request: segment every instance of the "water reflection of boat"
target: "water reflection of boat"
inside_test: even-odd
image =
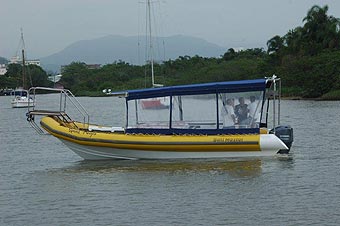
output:
[[[215,159],[213,160],[178,160],[174,161],[166,160],[152,160],[130,161],[82,161],[66,170],[73,173],[94,172],[103,173],[126,172],[148,172],[183,173],[188,173],[192,172],[194,173],[209,172],[213,174],[216,173],[227,173],[232,176],[239,177],[252,177],[260,175],[262,172],[262,161],[259,159],[253,159],[245,160],[235,159],[228,161],[224,161]]]
[[[188,158],[213,158],[263,156],[272,156],[278,153],[288,153],[293,140],[291,127],[280,125],[280,80],[274,76],[272,78],[238,81],[212,83],[132,90],[111,94],[113,95],[125,97],[126,105],[125,125],[122,127],[102,126],[89,123],[89,116],[69,90],[45,88],[52,91],[57,91],[61,94],[59,111],[53,111],[41,110],[34,107],[28,109],[28,120],[40,133],[44,133],[43,129],[59,139],[67,146],[81,157],[91,160],[108,159],[165,159]],[[233,99],[241,97],[248,101],[251,96],[256,96],[257,106],[252,116],[248,113],[248,118],[231,126],[224,126],[223,121],[224,99]],[[138,101],[154,97],[168,97],[170,101],[170,108],[160,111],[144,110],[139,106]],[[84,121],[74,121],[66,111],[66,102],[69,98],[76,107],[82,114]],[[269,105],[273,111],[272,123],[269,128]],[[42,129],[35,122],[34,116],[43,116],[40,122]],[[192,104],[192,99],[199,99],[200,104]],[[32,88],[32,93],[44,88]],[[255,114],[262,117],[255,120]]]

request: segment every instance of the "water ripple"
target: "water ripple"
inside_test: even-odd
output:
[[[278,158],[237,159],[219,160],[151,161],[103,161],[93,162],[83,161],[52,136],[37,136],[25,121],[25,109],[10,109],[9,97],[0,97],[0,225],[234,225],[340,225],[340,216],[338,212],[340,208],[340,181],[339,170],[340,154],[339,150],[340,144],[340,102],[292,101],[282,101],[282,121],[286,122],[294,127],[295,141],[292,148],[292,154]],[[100,109],[102,113],[91,119],[99,123],[108,121],[120,122],[121,118],[117,119],[111,109],[119,109],[121,102],[114,106],[113,98],[88,98],[84,97],[80,99],[93,115]],[[50,96],[42,96],[44,101],[49,102]]]

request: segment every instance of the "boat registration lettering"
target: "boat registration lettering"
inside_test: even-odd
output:
[[[91,137],[97,134],[95,133],[97,132],[87,131],[83,131],[83,134],[89,135]]]
[[[69,132],[71,133],[75,133],[80,134],[80,130],[79,129],[69,128]]]
[[[222,143],[231,143],[238,142],[242,142],[245,140],[242,138],[215,138],[214,137],[213,142]]]
[[[91,137],[97,134],[95,133],[97,132],[87,131],[82,131],[82,135],[83,134],[89,135]],[[71,133],[75,133],[80,134],[81,132],[79,129],[71,128],[69,128],[69,132]]]

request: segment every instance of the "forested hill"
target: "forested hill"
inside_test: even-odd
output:
[[[0,64],[7,64],[8,62],[9,61],[5,58],[0,56]]]
[[[230,47],[221,57],[182,56],[174,60],[169,60],[155,65],[155,82],[166,86],[182,84],[261,78],[271,76],[275,74],[282,79],[283,96],[295,96],[307,98],[340,99],[340,20],[328,14],[328,6],[313,6],[301,22],[301,26],[292,29],[282,36],[274,36],[267,41],[267,51],[259,48],[236,51]],[[151,75],[149,66],[132,65],[123,61],[119,61],[114,63],[105,65],[98,69],[89,69],[85,63],[79,62],[72,63],[64,68],[61,83],[77,95],[99,95],[103,89],[121,90],[151,87]],[[12,87],[8,84],[14,84],[14,79],[20,80],[8,72],[4,79],[0,80],[0,87]],[[37,86],[42,84],[32,83]],[[37,79],[44,76],[36,76]]]
[[[119,59],[134,64],[144,64],[145,48],[147,45],[145,36],[130,36],[111,35],[91,40],[86,40],[75,42],[59,52],[40,59],[44,68],[54,71],[59,71],[61,65],[65,65],[69,64],[73,61],[78,61],[90,64],[107,64]],[[158,51],[153,52],[155,61],[163,61],[166,59],[175,59],[179,56],[184,55],[192,56],[197,55],[208,57],[214,57],[222,55],[224,52],[224,48],[202,39],[189,36],[175,35],[176,36],[164,37],[153,37],[153,42]]]
[[[291,29],[286,35],[273,37],[267,42],[268,50],[258,49],[250,49],[238,52],[231,48],[222,57],[214,58],[207,58],[199,56],[190,57],[184,56],[155,65],[156,82],[168,85],[187,84],[205,82],[260,78],[275,74],[283,79],[283,94],[287,96],[298,96],[312,98],[320,97],[335,98],[340,98],[340,60],[340,24],[339,19],[328,15],[328,7],[313,6],[302,21],[302,26]],[[92,70],[88,69],[84,63],[73,63],[66,67],[61,82],[68,88],[79,94],[87,94],[91,92],[99,92],[104,89],[109,88],[116,90],[120,90],[147,87],[151,86],[150,72],[148,67],[131,65],[122,61],[106,65],[100,69]]]

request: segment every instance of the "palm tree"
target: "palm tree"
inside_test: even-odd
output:
[[[227,52],[225,54],[224,52],[223,59],[227,61],[230,60],[234,59],[236,55],[236,53],[234,49],[233,48],[229,48]]]
[[[298,53],[301,47],[301,45],[303,41],[302,37],[303,31],[302,27],[298,27],[296,28],[288,31],[288,33],[283,37],[284,43],[285,47],[286,46],[289,53],[294,53],[294,54]]]
[[[283,47],[284,46],[284,42],[283,38],[282,38],[278,35],[276,35],[267,42],[267,53],[276,53],[280,51]]]
[[[331,16],[327,16],[328,9],[328,5],[322,7],[315,5],[308,11],[307,15],[303,20],[305,23],[303,28],[304,30],[304,36],[305,40],[308,40],[311,48],[321,49],[326,48],[339,48],[339,41],[340,37],[339,36],[340,20]]]

